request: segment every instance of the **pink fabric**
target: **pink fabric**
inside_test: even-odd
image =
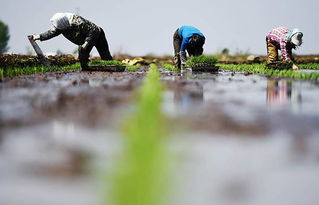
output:
[[[288,52],[287,48],[288,36],[291,31],[290,29],[283,27],[279,27],[274,29],[265,37],[268,39],[268,40],[276,42],[278,44],[282,54],[283,60],[291,60],[291,58],[292,58],[290,54],[292,52]]]

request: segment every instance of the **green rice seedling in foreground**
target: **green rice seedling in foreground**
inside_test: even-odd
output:
[[[65,66],[52,66],[48,68],[48,67],[41,66],[27,67],[17,67],[9,68],[11,67],[5,68],[0,68],[0,70],[1,78],[8,77],[12,77],[22,75],[27,75],[39,73],[50,72],[64,71],[71,70],[76,70],[81,69],[79,62],[74,64]]]
[[[156,65],[152,64],[145,80],[141,88],[139,95],[136,112],[129,119],[125,125],[123,141],[123,148],[122,153],[116,163],[115,168],[111,176],[111,184],[109,194],[110,201],[105,204],[120,205],[129,205],[133,204],[140,205],[156,205],[165,204],[165,197],[168,186],[168,152],[166,146],[166,131],[164,121],[161,110],[162,88],[159,79],[159,74]]]
[[[214,57],[202,55],[198,56],[191,56],[186,62],[185,66],[188,67],[193,67],[204,64],[207,65],[215,65],[217,63],[218,59]]]
[[[305,80],[319,80],[319,73],[315,72],[306,73],[301,71],[287,70],[283,70],[267,69],[265,68],[265,64],[237,64],[239,65],[231,64],[219,64],[218,66],[222,69],[226,70],[237,71],[241,71],[248,72],[256,74],[262,74],[272,76],[283,77],[287,77]]]

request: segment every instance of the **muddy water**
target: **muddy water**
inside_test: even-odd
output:
[[[318,194],[319,176],[319,110],[316,105],[319,99],[319,86],[310,82],[281,79],[270,79],[254,75],[247,76],[243,73],[221,72],[217,75],[205,74],[191,74],[176,78],[165,77],[173,90],[168,90],[165,95],[164,111],[174,118],[173,122],[184,122],[184,126],[177,130],[176,146],[182,150],[186,159],[180,163],[177,192],[175,196],[176,204],[266,204],[317,204],[319,200]],[[176,87],[176,79],[182,81]]]
[[[162,80],[166,88],[164,93],[163,108],[172,130],[171,149],[177,154],[176,163],[175,181],[173,187],[172,204],[309,204],[317,204],[319,200],[319,193],[316,188],[319,184],[319,111],[317,104],[319,97],[319,86],[311,82],[280,79],[270,79],[260,76],[221,71],[217,74],[184,73],[178,74],[162,71]],[[0,113],[1,132],[0,151],[0,204],[10,205],[17,204],[101,204],[101,188],[100,171],[110,169],[115,155],[120,151],[120,125],[127,114],[134,109],[135,92],[145,77],[145,72],[119,73],[78,72],[29,76],[17,79],[7,80],[1,84]]]

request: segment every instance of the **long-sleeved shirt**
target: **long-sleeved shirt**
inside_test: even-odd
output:
[[[195,34],[197,34],[201,36],[205,37],[197,28],[190,26],[183,26],[179,28],[178,35],[182,38],[182,42],[181,46],[180,51],[185,51],[188,44],[189,44],[191,37]]]
[[[292,46],[290,42],[288,41],[288,37],[291,32],[291,30],[287,28],[283,27],[279,27],[274,29],[266,36],[267,40],[271,41],[276,43],[278,47],[281,51],[283,60],[292,60]]]
[[[86,40],[89,44],[94,43],[94,42],[98,37],[100,33],[100,27],[78,15],[74,15],[70,23],[70,25],[65,28],[61,29],[56,28],[58,27],[53,27],[53,28],[41,34],[40,35],[40,40],[42,41],[50,39],[61,34],[62,34],[69,40],[75,44],[80,45],[84,44]]]

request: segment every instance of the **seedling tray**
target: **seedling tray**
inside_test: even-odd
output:
[[[278,62],[272,62],[274,63],[270,63],[266,65],[267,70],[268,69],[283,70],[288,70],[292,69],[292,66],[293,64],[289,62],[290,63]]]
[[[97,71],[114,72],[124,72],[126,68],[126,66],[122,66],[110,65],[90,65],[86,71]]]
[[[218,72],[219,68],[218,66],[209,64],[199,64],[195,65],[191,67],[188,67],[185,69],[190,70],[194,72]]]

